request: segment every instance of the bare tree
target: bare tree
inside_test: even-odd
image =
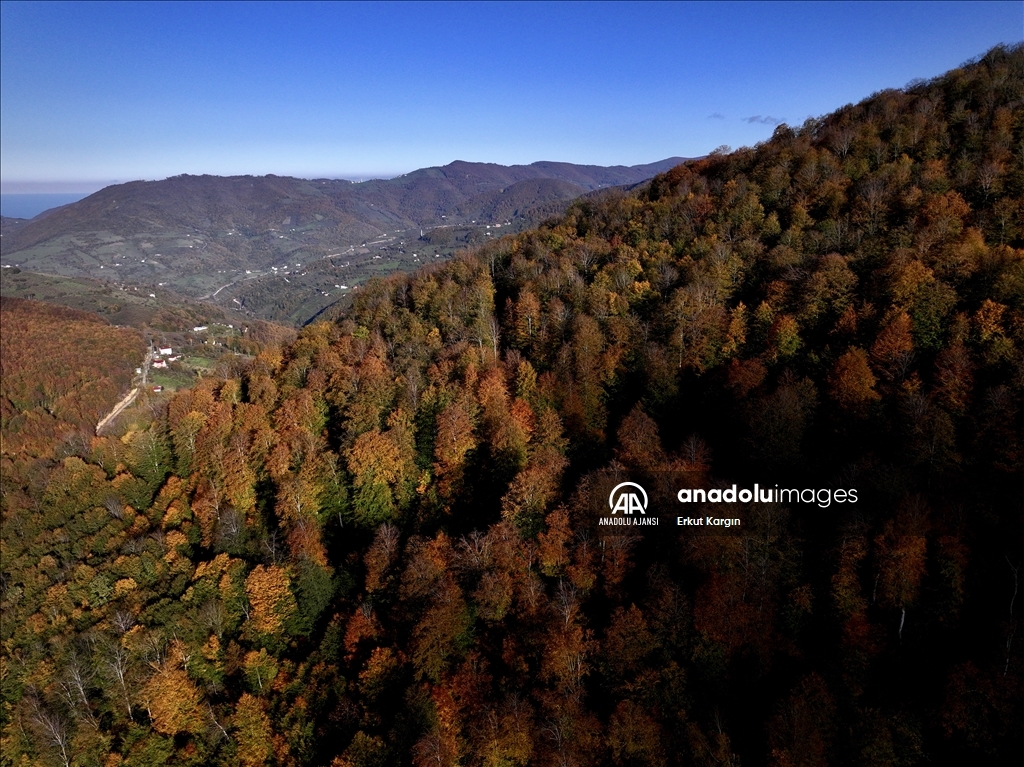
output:
[[[222,601],[217,599],[210,599],[200,608],[199,617],[200,624],[209,631],[220,639],[223,635],[224,626],[226,621],[227,615]]]
[[[244,528],[244,517],[238,510],[229,505],[219,516],[217,524],[217,533],[221,543],[229,546],[236,543]]]
[[[121,608],[116,611],[111,620],[112,624],[117,630],[122,635],[128,632],[136,623],[136,616],[129,610]]]
[[[492,314],[489,318],[487,324],[487,329],[496,361],[499,356],[498,347],[499,345],[501,332],[500,323],[497,318]]]
[[[985,163],[978,169],[977,174],[978,182],[984,192],[986,201],[988,200],[992,192],[998,189],[998,181],[1003,169],[1000,163],[990,161]]]
[[[830,140],[830,147],[842,158],[846,157],[852,145],[854,137],[854,131],[848,126],[844,126],[836,131],[832,136]]]
[[[58,683],[62,695],[75,717],[79,716],[90,724],[94,729],[98,729],[98,722],[93,714],[86,690],[95,673],[83,665],[76,654],[72,653]]]
[[[112,518],[119,520],[124,519],[124,508],[119,498],[112,495],[106,498],[104,503],[105,507]]]
[[[29,698],[29,704],[32,710],[30,718],[31,723],[41,736],[41,739],[59,753],[61,762],[66,767],[70,767],[70,740],[66,722],[62,717],[45,706],[33,693]]]
[[[577,590],[572,584],[561,579],[559,581],[555,607],[558,612],[562,617],[564,622],[564,626],[568,627],[575,618],[579,611],[578,607]]]
[[[107,644],[103,651],[102,668],[105,675],[117,690],[130,720],[134,721],[132,702],[130,691],[132,682],[130,677],[131,673],[131,659],[128,651],[117,642],[113,641]]]
[[[268,532],[262,541],[262,545],[268,559],[268,563],[277,564],[279,560],[278,543],[278,532],[276,529]]]

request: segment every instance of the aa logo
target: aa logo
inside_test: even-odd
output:
[[[609,495],[608,504],[613,515],[621,511],[627,515],[632,515],[635,511],[645,515],[648,504],[648,498],[644,489],[638,484],[631,482],[623,482],[614,487]],[[639,491],[640,496],[626,488],[634,488]]]

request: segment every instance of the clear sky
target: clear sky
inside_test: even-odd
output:
[[[161,178],[181,173],[294,175],[304,177],[385,177],[458,159],[508,164],[552,160],[604,165],[648,163],[671,156],[700,156],[720,145],[749,145],[768,138],[780,120],[796,125],[881,89],[940,74],[1000,43],[1018,42],[1024,37],[1024,2],[713,3],[83,3],[3,2],[0,6],[0,176],[3,192],[89,191],[112,181]]]

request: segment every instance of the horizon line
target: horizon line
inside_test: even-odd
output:
[[[454,159],[443,165],[426,165],[400,172],[327,174],[323,175],[295,175],[284,173],[232,173],[228,174],[210,173],[178,173],[156,178],[140,178],[97,180],[93,179],[65,180],[0,180],[0,194],[30,195],[35,194],[91,194],[110,186],[138,181],[150,182],[166,180],[182,176],[211,176],[225,178],[251,176],[293,178],[310,181],[320,180],[345,181],[360,183],[375,180],[391,180],[416,171],[432,168],[441,168],[460,162],[471,164],[492,165],[503,167],[528,166],[543,163],[556,163],[568,165],[602,167],[634,167],[653,164],[676,158],[683,160],[692,159],[681,155],[674,155],[645,163],[602,165],[595,163],[583,163],[560,160],[538,160],[528,163],[514,163],[508,164],[486,161]]]

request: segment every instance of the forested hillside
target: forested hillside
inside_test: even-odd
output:
[[[882,93],[796,128],[781,126],[765,144],[682,164],[638,192],[579,201],[563,217],[418,273],[372,282],[339,321],[309,326],[286,348],[265,350],[237,378],[207,378],[173,398],[162,416],[53,460],[42,475],[3,472],[3,763],[119,765],[807,765],[1016,764],[1024,751],[1024,691],[1018,590],[1024,549],[1024,47],[1000,48],[937,79]],[[590,500],[602,476],[645,483],[670,470],[707,485],[756,482],[861,490],[857,504],[748,504],[737,535],[697,535],[670,528],[642,536],[600,534]]]
[[[550,162],[514,166],[456,161],[446,166],[420,169],[396,178],[355,183],[339,179],[302,179],[273,176],[179,176],[152,182],[139,181],[109,186],[76,203],[49,210],[29,221],[4,218],[1,260],[5,266],[51,275],[112,282],[164,298],[171,292],[216,304],[231,314],[301,325],[372,277],[419,268],[428,259],[449,257],[456,248],[485,241],[489,237],[534,226],[552,212],[562,213],[573,199],[594,190],[643,182],[683,160],[671,158],[647,165],[599,167]]]
[[[135,329],[113,327],[95,314],[37,302],[4,297],[0,302],[0,407],[3,461],[22,460],[28,457],[52,458],[58,445],[67,440],[80,441],[91,436],[97,422],[130,389],[134,369],[142,362],[145,351],[142,335]]]

